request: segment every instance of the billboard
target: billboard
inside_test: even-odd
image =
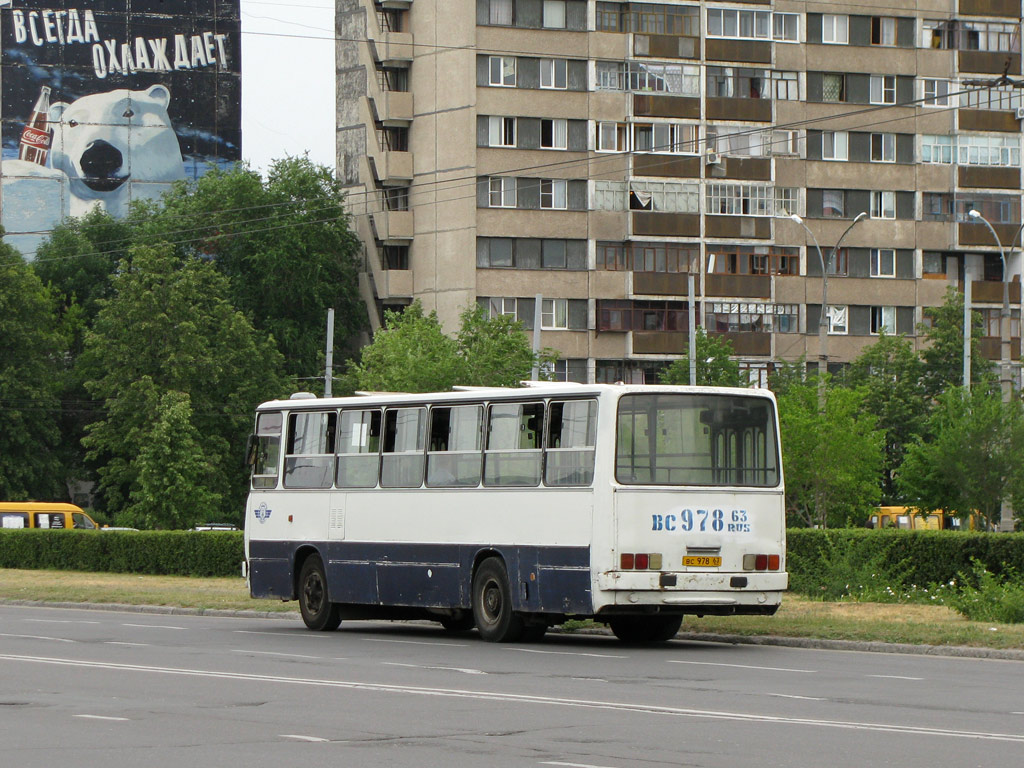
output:
[[[16,0],[0,2],[0,61],[2,81],[0,92],[0,218],[8,234],[5,239],[29,258],[54,226],[67,216],[80,216],[97,206],[116,216],[125,215],[132,200],[158,198],[174,181],[201,176],[212,165],[230,164],[241,159],[240,0]]]

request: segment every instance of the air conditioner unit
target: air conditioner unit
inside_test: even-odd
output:
[[[1016,107],[1016,119],[1020,120],[1024,120],[1024,107]]]
[[[705,157],[706,163],[710,165],[715,164],[719,164],[721,160],[720,156],[717,152],[712,150],[708,150]]]

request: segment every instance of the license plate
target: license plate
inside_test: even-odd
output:
[[[719,556],[684,556],[682,560],[682,565],[686,567],[720,567],[723,559]]]

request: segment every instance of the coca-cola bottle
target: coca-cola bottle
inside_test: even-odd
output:
[[[25,126],[21,135],[19,149],[19,159],[45,166],[52,141],[52,134],[48,126],[48,113],[50,106],[50,87],[43,86],[28,122]]]

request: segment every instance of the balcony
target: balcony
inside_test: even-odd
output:
[[[961,166],[957,168],[958,175],[957,180],[958,186],[970,188],[992,188],[1020,190],[1020,172],[1019,168],[980,166]]]
[[[708,38],[705,42],[705,52],[707,60],[720,61],[753,63],[772,64],[772,43],[763,41],[741,40]]]
[[[632,294],[637,295],[683,296],[688,296],[688,273],[646,272],[634,272]],[[699,284],[695,289],[699,289]]]
[[[371,213],[371,219],[375,232],[375,236],[378,241],[383,243],[396,242],[403,243],[414,238],[414,215],[412,211],[393,211],[384,210]]]
[[[958,242],[961,247],[970,246],[997,247],[992,234],[983,223],[958,223]],[[1015,247],[1019,246],[1017,234],[1020,224],[997,224],[992,225],[1004,249],[1010,249],[1011,245]]]
[[[996,16],[1014,19],[1019,18],[1021,9],[1019,0],[959,0],[958,6],[959,14],[966,16]]]
[[[705,215],[705,237],[771,239],[771,219],[767,217],[720,215]]]
[[[771,298],[771,277],[767,275],[753,275],[739,274],[735,275],[723,274],[706,274],[705,279],[705,295],[709,297],[750,298],[760,298],[767,299]]]
[[[399,151],[383,151],[375,153],[372,157],[375,177],[384,186],[397,186],[407,185],[413,178],[413,160],[411,152]]]
[[[1003,74],[1006,70],[1010,75],[1021,73],[1021,54],[1016,52],[959,50],[958,55],[959,72],[989,74]]]
[[[708,119],[735,120],[740,121],[771,122],[773,118],[772,113],[772,99],[747,98],[707,97],[705,102]]]
[[[694,178],[700,178],[701,158],[696,156],[683,156],[648,154],[633,154],[633,175],[640,176]]]
[[[634,115],[640,117],[667,117],[699,119],[701,111],[700,99],[696,98],[639,93],[633,95],[633,107]]]
[[[709,178],[721,178],[756,181],[771,181],[771,160],[767,158],[743,157],[728,156],[721,159],[724,172],[720,177],[716,172],[707,174]]]
[[[370,91],[369,99],[372,113],[375,121],[387,126],[396,126],[407,125],[413,121],[413,93],[405,91],[385,91],[373,87]]]
[[[734,355],[741,356],[767,356],[771,354],[771,334],[764,332],[728,332],[724,333],[710,332],[709,337],[725,339],[731,342]]]
[[[642,235],[683,237],[700,237],[700,214],[641,211],[632,211],[632,235]]]
[[[971,281],[972,304],[984,303],[989,304],[1003,304],[1003,287],[1004,283],[996,281]],[[1010,282],[1009,300],[1012,305],[1020,303],[1021,291],[1019,282]],[[963,287],[961,282],[957,287],[962,293]]]
[[[1001,360],[1001,339],[998,337],[983,337],[979,340],[978,347],[983,357],[988,360],[995,361]],[[1014,361],[1020,360],[1020,337],[1012,337],[1010,340],[1010,359]]]
[[[687,36],[649,34],[633,34],[634,56],[639,56],[659,58],[687,58],[692,59],[699,58],[699,38]]]
[[[687,330],[681,331],[632,331],[632,350],[634,354],[648,354],[679,355],[686,354],[688,348],[689,334]]]
[[[1013,112],[1007,111],[967,109],[961,108],[958,112],[958,123],[960,131],[982,131],[1019,132],[1021,127],[1020,121],[1017,120]]]
[[[371,49],[371,53],[376,61],[385,66],[392,67],[407,64],[413,60],[413,37],[411,33],[403,32],[382,31],[377,39],[372,38],[367,41]]]

